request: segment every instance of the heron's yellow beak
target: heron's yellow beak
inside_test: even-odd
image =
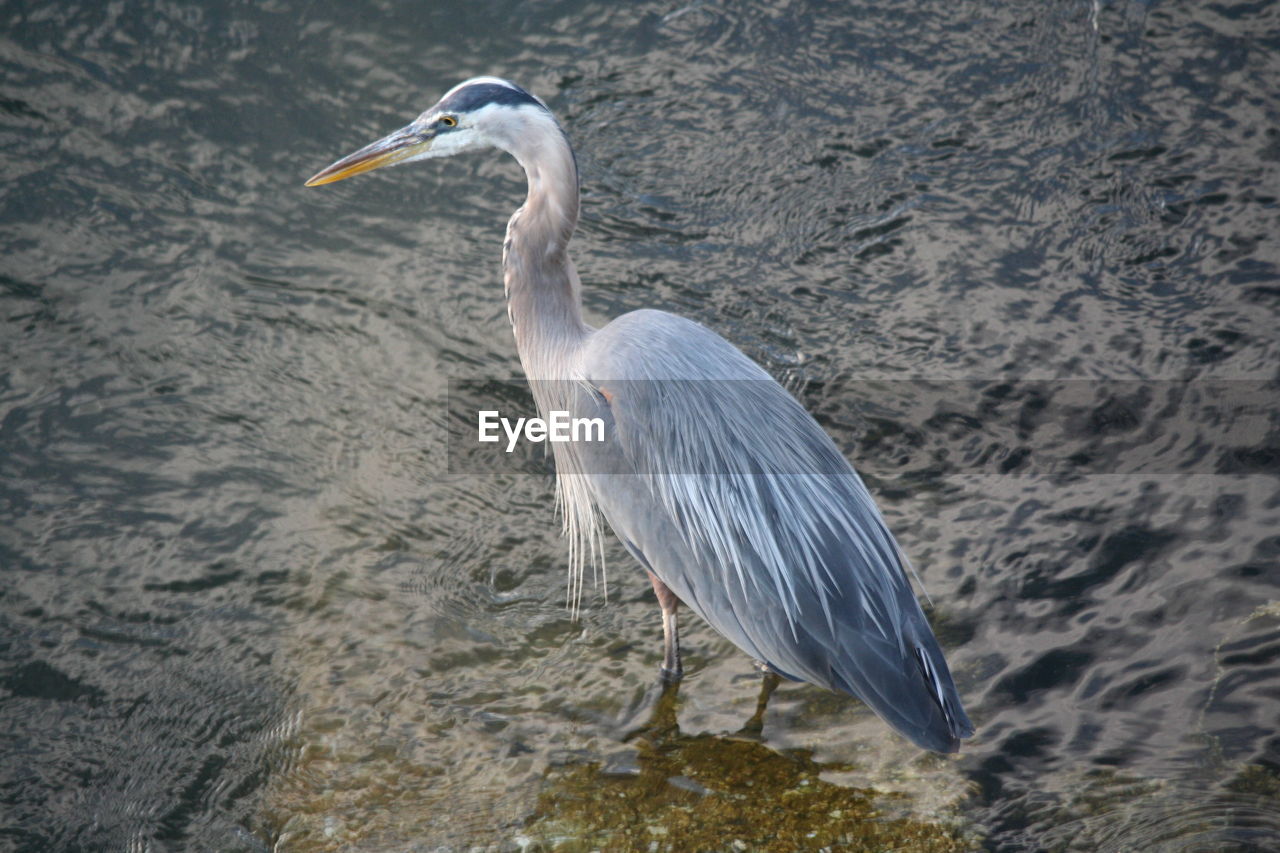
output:
[[[305,186],[312,187],[339,181],[366,172],[392,165],[425,152],[430,146],[434,135],[429,129],[410,125],[362,148],[325,168],[306,181]]]

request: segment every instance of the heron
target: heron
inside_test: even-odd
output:
[[[518,356],[542,417],[555,409],[603,419],[605,441],[554,443],[557,504],[569,542],[569,587],[575,607],[581,594],[584,566],[602,554],[602,518],[648,575],[661,609],[663,638],[662,677],[669,683],[682,676],[677,611],[682,602],[773,675],[855,695],[900,733],[927,751],[955,752],[973,730],[943,654],[907,577],[909,565],[864,483],[827,434],[795,398],[747,355],[702,324],[658,309],[633,310],[596,329],[583,320],[580,279],[567,248],[579,220],[580,188],[576,159],[566,132],[543,100],[504,78],[476,76],[457,85],[408,125],[338,160],[306,181],[313,187],[396,164],[493,148],[512,154],[527,177],[527,197],[508,222],[502,256],[505,295]]]

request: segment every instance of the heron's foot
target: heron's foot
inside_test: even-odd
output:
[[[658,694],[654,700],[648,721],[643,725],[626,733],[622,739],[624,743],[639,740],[652,746],[661,744],[679,735],[677,716],[679,687],[677,679],[669,681],[664,678],[657,687]]]

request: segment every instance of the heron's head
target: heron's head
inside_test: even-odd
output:
[[[409,125],[374,142],[332,164],[309,179],[305,186],[323,185],[387,166],[435,157],[442,157],[487,147],[497,147],[517,154],[521,146],[530,143],[539,130],[556,127],[554,118],[543,102],[522,88],[508,81],[493,77],[476,77],[457,85]]]

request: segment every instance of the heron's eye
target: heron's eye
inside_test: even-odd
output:
[[[442,126],[449,128],[456,127],[458,123],[456,118],[452,116],[446,115],[440,117],[439,122]]]

